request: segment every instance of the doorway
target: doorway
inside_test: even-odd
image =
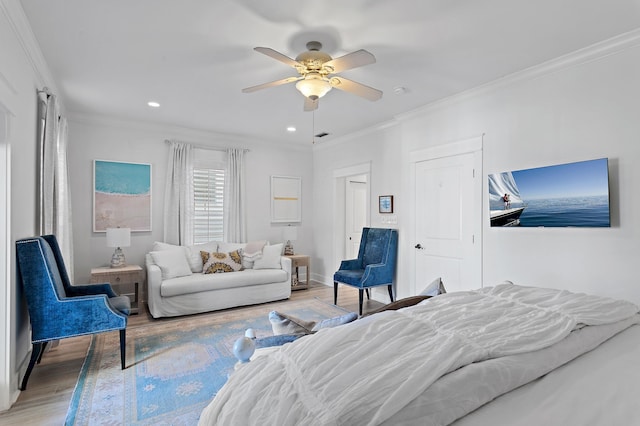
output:
[[[442,278],[447,291],[475,289],[482,286],[482,179],[482,138],[480,137],[412,153],[412,228],[411,232],[413,252],[412,261],[412,285],[414,294],[420,292],[431,282],[438,277]]]
[[[333,254],[335,268],[339,267],[341,260],[357,257],[362,228],[370,225],[370,162],[334,170],[333,174],[334,182],[334,233],[333,238],[334,256]]]
[[[362,234],[362,229],[368,225],[368,176],[365,174],[361,175],[345,177],[345,259],[352,259],[357,258]]]

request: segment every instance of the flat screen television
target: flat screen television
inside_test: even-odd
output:
[[[489,185],[489,193],[490,219],[492,227],[610,227],[610,217],[608,159],[604,158],[586,161],[492,174],[488,175]]]

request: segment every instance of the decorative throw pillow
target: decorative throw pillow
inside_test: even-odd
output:
[[[243,258],[243,267],[246,269],[252,269],[255,261],[262,256],[263,247],[269,243],[265,240],[260,240],[247,243],[244,249],[242,254]]]
[[[186,247],[187,253],[187,259],[191,268],[192,272],[202,272],[204,262],[202,261],[200,253],[201,251],[214,252],[220,251],[218,247],[219,242],[215,241],[210,242],[197,244]]]
[[[314,333],[324,328],[330,328],[352,322],[358,318],[358,313],[352,312],[340,316],[323,320],[319,322],[310,330]]]
[[[242,270],[242,259],[241,250],[236,250],[230,253],[212,252],[211,253],[202,251],[201,255],[203,262],[203,274],[234,272]]]
[[[350,313],[337,317],[326,319],[319,322],[303,320],[290,315],[281,313],[276,311],[269,312],[269,319],[271,323],[274,336],[285,335],[289,335],[312,334],[324,328],[329,328],[334,327],[354,321],[359,317],[356,313]]]
[[[281,269],[280,257],[281,258],[283,243],[273,245],[265,246],[262,251],[262,256],[254,261],[253,269]]]
[[[243,252],[243,256],[253,256],[256,254],[261,254],[263,249],[267,244],[267,240],[260,240],[258,241],[248,242],[245,247]]]
[[[437,296],[437,295],[446,293],[446,290],[444,286],[440,277],[438,278],[437,278],[426,287],[419,295]]]
[[[415,305],[423,301],[432,297],[428,295],[418,295],[416,296],[412,296],[395,301],[385,305],[371,312],[366,313],[363,317],[375,314],[381,312],[391,310],[396,310]]]
[[[269,320],[271,324],[273,333],[274,335],[297,334],[310,334],[312,329],[316,325],[316,321],[307,321],[285,314],[275,311],[271,311],[269,314]]]
[[[191,275],[192,272],[190,267],[184,254],[184,250],[180,248],[171,250],[170,249],[150,252],[150,254],[155,264],[159,266],[161,270],[163,280],[184,276]]]

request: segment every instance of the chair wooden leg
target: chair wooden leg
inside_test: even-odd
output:
[[[119,330],[120,334],[120,342],[121,362],[121,367],[124,371],[125,367],[126,349],[126,329]]]
[[[394,302],[394,299],[392,285],[388,285],[388,290],[390,298],[390,301],[393,302]]]
[[[363,310],[363,289],[359,289],[359,315],[362,316]],[[368,293],[368,290],[367,291]]]
[[[43,356],[46,350],[47,345],[51,342],[47,341],[42,344],[42,349],[41,347],[39,358],[38,356],[37,364],[40,364]]]
[[[31,373],[35,365],[41,358],[41,356],[44,351],[44,347],[46,346],[46,342],[33,343],[33,347],[31,356],[29,364],[21,385],[20,390],[26,390],[27,383]]]
[[[368,287],[366,290],[367,299],[370,300],[370,293]]]
[[[338,289],[338,284],[335,280],[334,282],[334,305],[338,306],[337,305],[337,301]]]

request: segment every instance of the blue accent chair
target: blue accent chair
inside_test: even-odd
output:
[[[17,280],[21,281],[28,308],[30,318],[33,349],[28,367],[20,389],[25,390],[30,375],[36,363],[40,362],[47,344],[51,341],[77,336],[119,330],[120,337],[121,367],[125,369],[126,326],[130,309],[130,300],[125,296],[119,296],[114,292],[109,284],[81,285],[71,285],[55,235],[16,240],[17,270]]]
[[[363,291],[367,292],[367,298],[370,298],[369,288],[382,285],[387,285],[391,302],[395,301],[392,287],[396,264],[398,235],[396,229],[363,228],[362,236],[357,259],[343,260],[338,271],[334,275],[334,304],[337,305],[338,285],[340,283],[359,288],[359,314],[362,315],[363,297]]]

